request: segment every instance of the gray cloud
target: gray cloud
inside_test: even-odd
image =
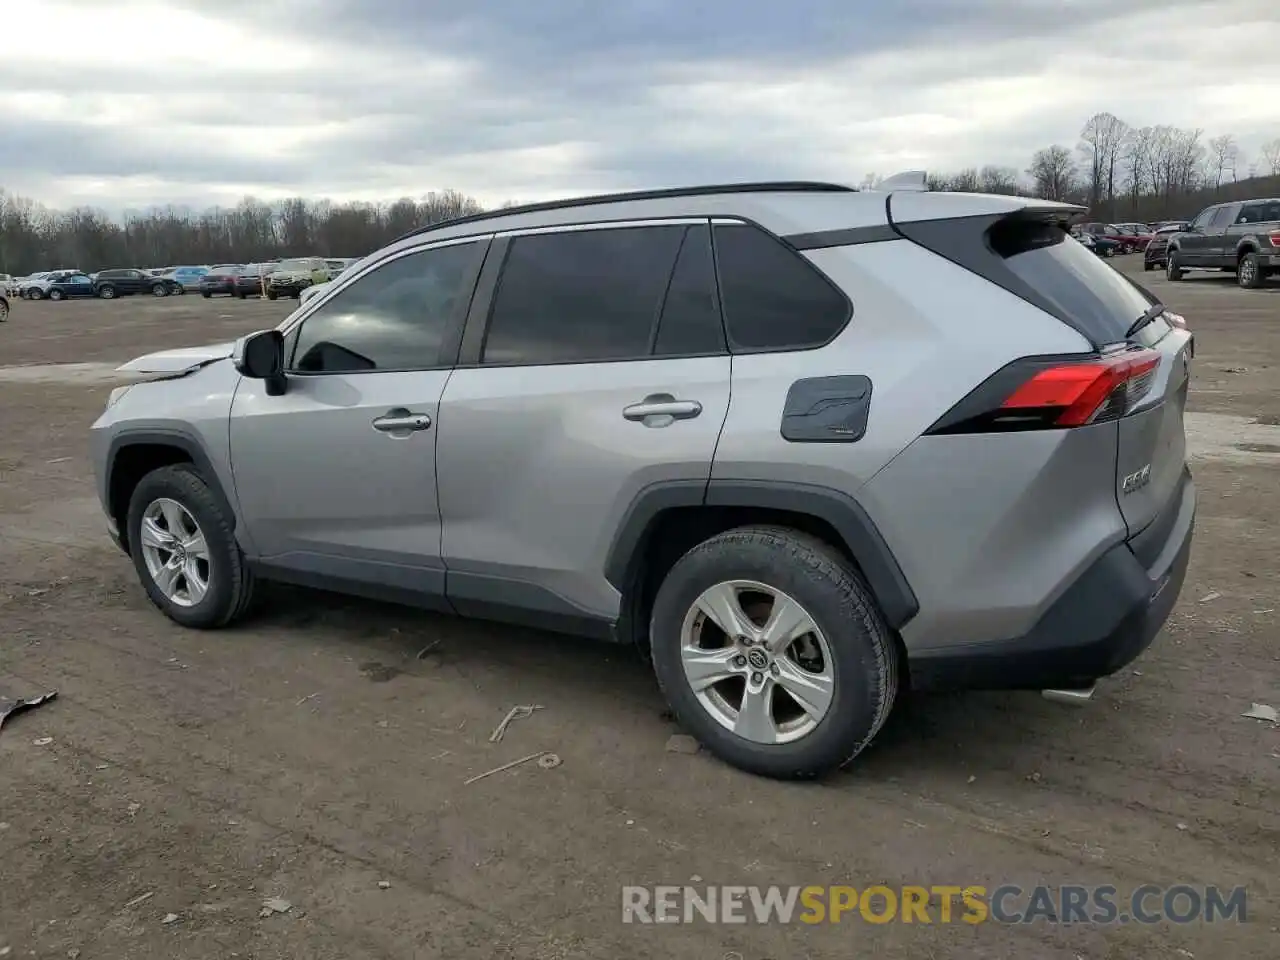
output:
[[[169,0],[174,15],[195,13],[244,32],[244,44],[276,45],[256,60],[231,47],[215,58],[154,62],[141,42],[136,57],[68,64],[26,55],[0,60],[0,100],[12,118],[0,154],[0,184],[55,204],[89,201],[111,209],[179,198],[190,203],[221,201],[245,193],[388,197],[454,186],[493,201],[635,186],[768,177],[828,177],[851,181],[895,163],[946,168],[984,161],[1022,167],[1033,149],[1053,141],[1072,145],[1087,114],[1106,108],[1136,123],[1177,123],[1258,140],[1275,135],[1261,107],[1232,114],[1207,84],[1174,102],[1161,94],[1162,60],[1173,56],[1193,75],[1277,91],[1280,78],[1269,57],[1241,57],[1254,74],[1221,74],[1222,49],[1275,49],[1280,27],[1258,17],[1253,0],[1168,0],[1162,3],[1067,0],[1046,4],[1009,0],[904,0],[874,7],[837,0],[796,0],[792,4],[644,0],[608,6],[582,0],[447,2],[424,0],[281,0],[270,7],[246,0]],[[102,10],[96,0],[61,0],[62,6]],[[174,41],[199,48],[199,34]]]

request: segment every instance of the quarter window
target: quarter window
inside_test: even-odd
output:
[[[293,370],[306,373],[325,373],[379,370],[413,370],[440,366],[441,348],[450,325],[460,322],[470,300],[488,242],[472,242],[416,252],[391,261],[365,275],[332,298],[302,322],[293,352]]]
[[[512,241],[493,302],[481,363],[536,365],[627,360],[651,356],[658,345],[662,353],[723,351],[723,342],[717,342],[718,319],[705,229],[675,224],[571,231],[517,237]],[[668,302],[670,320],[658,325]]]
[[[737,353],[809,348],[823,345],[836,336],[850,318],[851,308],[848,299],[802,256],[756,226],[733,224],[715,226],[715,247],[725,319],[731,346]]]

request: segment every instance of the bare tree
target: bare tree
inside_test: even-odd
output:
[[[1130,207],[1136,210],[1139,198],[1145,193],[1146,173],[1155,135],[1154,129],[1150,126],[1132,129],[1124,144],[1123,163],[1123,178],[1126,192],[1130,199]]]
[[[1015,195],[1019,193],[1018,172],[1015,168],[995,165],[986,165],[978,171],[978,187],[981,192],[994,194]]]
[[[1117,171],[1122,147],[1128,130],[1127,124],[1111,113],[1103,112],[1094,115],[1086,122],[1081,132],[1081,151],[1085,154],[1089,167],[1089,198],[1091,207],[1096,208],[1105,201],[1109,205],[1114,201]]]
[[[1232,171],[1234,180],[1234,172],[1239,156],[1239,148],[1232,134],[1223,134],[1209,140],[1207,146],[1208,170],[1212,176],[1214,189],[1218,189],[1222,184],[1226,171]]]
[[[1053,145],[1036,151],[1032,158],[1028,173],[1035,183],[1037,194],[1046,199],[1058,201],[1066,200],[1074,189],[1077,179],[1077,169],[1069,149],[1060,145]]]
[[[1272,175],[1280,175],[1280,138],[1275,138],[1263,144],[1260,152],[1264,168]]]

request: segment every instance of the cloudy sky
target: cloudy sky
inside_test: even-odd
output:
[[[764,178],[858,180],[918,167],[940,171],[992,162],[1024,169],[1031,151],[1056,141],[1073,147],[1084,119],[1106,109],[1135,125],[1164,123],[1235,135],[1249,160],[1280,131],[1280,7],[1270,0],[688,0],[7,0],[1,21],[9,40],[0,59],[0,187],[60,207],[86,203],[112,210],[170,202],[197,207],[295,195],[378,200],[454,187],[490,204],[634,187]]]

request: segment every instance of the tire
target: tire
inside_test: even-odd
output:
[[[1149,272],[1154,271],[1157,265],[1154,261],[1144,261],[1143,267],[1144,271]]]
[[[33,288],[28,291],[27,296],[28,299],[34,301],[42,300],[44,297],[43,291]]]
[[[1176,250],[1170,250],[1166,256],[1166,278],[1172,282],[1181,281],[1185,275],[1185,271],[1178,265],[1178,256]]]
[[[0,322],[5,322],[8,318],[10,310],[8,299],[4,296],[0,296]]]
[[[276,291],[272,290],[267,290],[267,298],[273,301],[278,299],[278,295]]]
[[[719,758],[747,772],[780,779],[810,779],[850,763],[878,732],[889,715],[898,687],[898,666],[896,645],[865,583],[844,558],[820,540],[783,527],[742,527],[717,535],[690,550],[670,569],[657,594],[650,624],[651,654],[658,681],[678,722]],[[772,679],[783,662],[793,678],[806,672],[797,659],[784,654],[768,667],[754,672],[748,663],[724,667],[742,680],[724,679],[702,693],[713,701],[710,706],[694,690],[686,670],[683,650],[696,648],[687,641],[698,624],[721,642],[725,636],[698,607],[699,600],[713,587],[727,589],[736,606],[753,591],[739,590],[743,581],[766,587],[782,600],[795,602],[818,628],[791,643],[793,652],[804,642],[819,654],[831,691],[829,704],[816,720],[788,695],[776,700],[777,691],[795,685]],[[741,708],[749,675],[764,683],[769,735],[752,739],[729,728],[732,693],[737,690]],[[780,730],[776,722],[779,708],[790,708],[804,726],[783,732],[785,742],[764,742]],[[759,643],[721,647],[741,651],[736,661],[764,650]],[[728,588],[730,581],[739,581],[739,589]]]
[[[54,289],[49,292],[48,297],[51,301],[61,301],[64,297],[63,293],[59,290]]]
[[[99,289],[98,296],[104,299],[112,299],[116,297],[116,292],[114,287],[110,285],[105,285]]]
[[[188,463],[158,468],[144,476],[132,493],[126,522],[130,552],[136,570],[150,601],[168,617],[182,626],[198,629],[212,629],[226,626],[244,615],[250,605],[255,584],[253,576],[234,538],[231,518],[224,513],[212,491],[197,469]],[[190,586],[177,587],[169,593],[159,585],[148,564],[148,550],[143,542],[142,523],[154,508],[166,515],[159,505],[163,503],[177,505],[196,526],[204,541],[205,591],[198,598],[192,595]],[[185,565],[179,580],[186,581]]]
[[[205,299],[210,299],[212,295],[210,292],[204,291],[201,296]]]
[[[242,291],[237,290],[235,294],[236,298],[243,300],[246,299],[246,294]]]
[[[1247,289],[1258,289],[1264,287],[1266,280],[1266,273],[1259,260],[1258,256],[1255,252],[1249,251],[1239,258],[1237,269],[1237,281],[1240,288]]]

